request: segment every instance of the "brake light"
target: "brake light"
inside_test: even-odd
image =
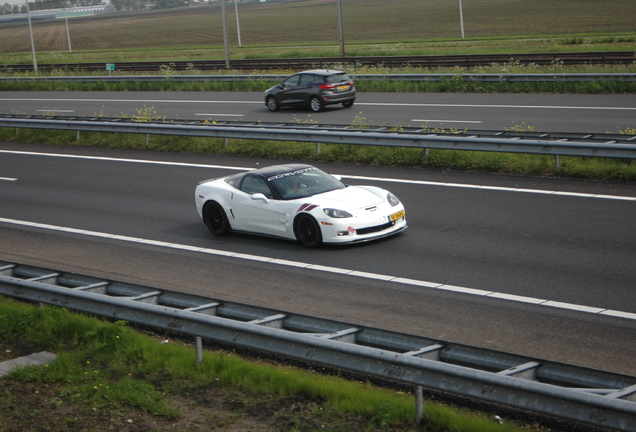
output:
[[[335,85],[331,84],[320,84],[320,88],[324,90],[334,89],[335,87]]]

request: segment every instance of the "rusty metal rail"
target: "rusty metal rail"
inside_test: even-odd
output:
[[[379,66],[391,68],[412,67],[432,69],[447,67],[463,67],[469,69],[480,66],[487,66],[493,64],[534,64],[542,66],[557,65],[628,65],[636,62],[636,51],[612,51],[610,52],[564,52],[521,54],[440,55],[436,56],[373,56],[265,59],[231,60],[231,69],[249,71],[274,70],[278,69],[291,70],[302,70],[316,68],[338,68],[355,69],[360,67]],[[127,72],[158,72],[168,68],[175,71],[204,70],[226,70],[225,60],[204,60],[202,61],[175,61],[129,62],[116,63],[116,70]],[[69,63],[37,64],[40,71],[63,70],[89,72],[105,71],[106,63]],[[10,65],[0,65],[0,72],[16,72],[31,71],[32,64],[12,64]]]

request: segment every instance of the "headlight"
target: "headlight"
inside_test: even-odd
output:
[[[388,203],[392,206],[395,206],[399,204],[400,202],[398,198],[393,194],[390,191],[387,195],[387,199]]]
[[[325,208],[323,210],[326,215],[333,218],[348,218],[353,216],[349,213],[345,211],[335,209]]]

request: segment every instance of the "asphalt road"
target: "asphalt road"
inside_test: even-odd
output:
[[[538,178],[369,167],[340,164],[319,164],[325,171],[342,175],[349,184],[375,184],[393,191],[406,205],[409,230],[398,236],[369,244],[309,250],[289,241],[235,234],[219,239],[211,236],[196,214],[193,199],[194,185],[201,180],[236,172],[235,167],[257,167],[277,161],[240,158],[12,144],[0,145],[0,260],[14,261],[187,292],[435,338],[636,375],[636,319],[635,271],[636,253],[636,189],[635,185]],[[322,266],[318,269],[268,263],[271,258]],[[511,300],[511,295],[553,302],[542,304]],[[626,317],[607,316],[596,312],[606,309],[627,313]],[[245,253],[248,257],[224,257],[222,251]],[[37,152],[87,156],[83,158],[42,155]],[[127,236],[115,238],[97,237],[95,232]],[[187,250],[169,245],[194,246],[202,250]],[[162,241],[156,246],[133,239]],[[51,225],[43,228],[27,224],[33,222]],[[68,228],[86,230],[90,233],[69,232]],[[365,180],[357,177],[376,177],[385,181]],[[412,180],[408,184],[391,179]],[[404,284],[390,280],[401,277]],[[443,284],[447,289],[429,288]]]
[[[143,116],[188,119],[236,120],[274,122],[312,122],[333,124],[396,125],[452,129],[530,129],[540,131],[570,132],[619,133],[635,127],[636,103],[633,95],[609,95],[495,94],[427,93],[360,93],[353,108],[345,109],[339,105],[327,107],[324,112],[316,114],[304,109],[286,109],[273,113],[268,111],[264,104],[263,94],[246,92],[3,92],[0,96],[0,113],[94,116]]]

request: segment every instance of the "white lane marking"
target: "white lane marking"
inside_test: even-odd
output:
[[[636,110],[636,107],[606,107],[584,106],[535,105],[510,105],[488,104],[470,104],[416,103],[390,103],[368,102],[356,102],[356,105],[373,106],[396,106],[419,107],[441,107],[492,108],[508,109],[513,108],[536,109],[562,109],[585,110],[624,110],[631,111]],[[0,101],[38,101],[45,102],[49,101],[60,102],[97,102],[101,103],[114,102],[157,103],[194,103],[217,104],[264,104],[264,101],[217,100],[194,100],[190,99],[186,100],[136,99],[96,99],[88,98],[84,99],[68,98],[0,98]]]
[[[216,101],[210,100],[163,100],[141,99],[138,100],[134,99],[92,99],[88,98],[84,99],[80,99],[42,98],[0,98],[0,101],[27,101],[32,102],[36,101],[47,102],[97,102],[101,103],[114,102],[154,103],[203,103],[208,104],[212,103],[219,104],[226,104],[230,103],[235,104],[264,104],[264,101],[234,101],[230,100],[226,101],[220,100]]]
[[[75,112],[75,110],[70,110],[52,109],[39,109],[38,112],[66,112],[70,113],[71,112]]]
[[[0,181],[17,181],[17,178],[12,178],[0,177]]]
[[[356,106],[360,105],[381,106],[398,106],[421,107],[441,107],[458,108],[495,108],[508,109],[512,108],[535,109],[561,109],[584,110],[636,110],[636,107],[603,107],[569,106],[522,105],[517,105],[473,104],[438,104],[416,103],[372,103],[356,102]]]
[[[320,271],[369,279],[412,285],[432,289],[436,289],[483,297],[489,297],[501,300],[513,301],[535,305],[599,315],[604,315],[636,321],[636,313],[625,312],[608,309],[533,298],[471,288],[422,281],[411,279],[400,278],[395,276],[364,272],[347,269],[279,259],[268,257],[180,244],[112,234],[25,221],[5,218],[0,218],[0,223],[16,225],[55,231],[136,243],[181,250],[235,258],[251,261],[262,262],[292,267],[297,267]]]
[[[244,115],[242,114],[228,114],[208,113],[196,113],[193,115],[200,116],[217,116],[236,117],[244,117]]]
[[[444,120],[424,119],[413,119],[410,121],[415,122],[427,122],[448,123],[462,123],[481,124],[482,122],[483,121],[479,121],[459,120]]]
[[[455,183],[447,183],[402,179],[361,176],[357,176],[342,174],[334,174],[344,178],[355,179],[359,180],[398,183],[444,187],[464,188],[485,190],[541,194],[606,199],[628,201],[636,201],[636,197],[607,195],[603,194],[592,194],[556,191],[535,189],[515,188]],[[46,153],[7,150],[0,150],[0,153],[52,157],[92,160],[134,163],[203,168],[221,169],[239,171],[246,171],[255,169],[257,168],[247,167],[202,164],[200,164],[133,159],[91,156]]]

